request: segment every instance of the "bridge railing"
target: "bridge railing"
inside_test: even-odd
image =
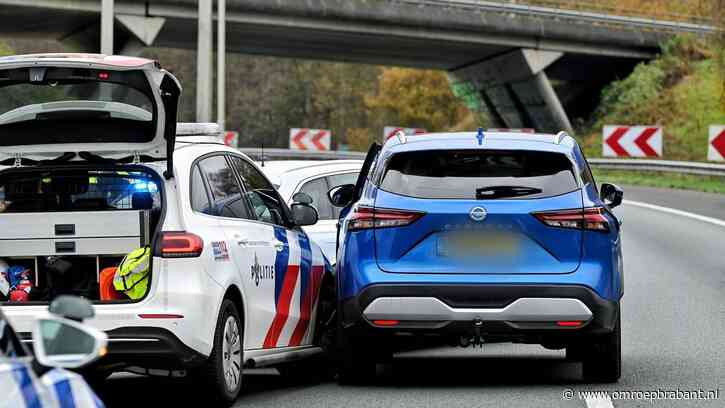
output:
[[[486,11],[512,14],[530,17],[560,19],[569,19],[594,23],[600,25],[622,26],[644,30],[661,31],[689,32],[697,34],[710,34],[718,30],[709,20],[687,19],[681,15],[679,19],[668,20],[657,17],[634,15],[624,15],[614,14],[616,9],[601,8],[597,11],[584,10],[564,7],[566,1],[558,2],[552,1],[549,6],[516,2],[475,0],[391,0],[395,2],[419,6],[451,7],[469,9],[475,11]]]
[[[712,12],[702,1],[684,0],[673,1],[667,0],[669,4],[664,10],[651,0],[646,8],[635,8],[643,1],[601,0],[596,1],[588,0],[509,0],[510,3],[524,4],[569,10],[585,11],[624,16],[652,18],[660,20],[678,21],[696,24],[713,25]],[[672,9],[683,10],[683,12],[673,12]]]

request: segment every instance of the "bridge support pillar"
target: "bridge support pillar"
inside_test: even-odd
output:
[[[478,108],[487,110],[494,126],[513,128],[531,127],[541,131],[552,132],[562,130],[572,131],[572,127],[568,117],[544,70],[560,58],[564,53],[529,49],[521,49],[452,71],[450,74],[454,89],[467,89],[479,98]]]
[[[106,43],[106,53],[111,54],[135,56],[140,55],[144,48],[152,45],[166,21],[166,18],[119,14],[115,13],[115,20],[118,24],[113,24],[113,34],[105,37],[107,41],[112,38],[113,44],[112,51]],[[65,45],[79,52],[98,52],[102,38],[101,33],[101,24],[96,22],[87,26],[79,28],[60,39]]]

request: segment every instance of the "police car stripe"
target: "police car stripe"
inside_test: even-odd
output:
[[[275,262],[275,315],[265,337],[263,344],[263,348],[272,348],[276,347],[289,315],[289,310],[299,272],[299,265],[289,265],[290,257],[290,247],[287,232],[284,228],[275,226],[274,231],[275,238],[285,244],[282,251],[277,251]]]
[[[312,266],[310,272],[310,278],[311,282],[308,286],[307,291],[301,294],[302,298],[301,305],[301,316],[296,326],[290,341],[290,346],[296,346],[300,345],[309,327],[311,318],[319,293],[320,286],[324,270],[322,266]]]
[[[88,407],[105,408],[103,403],[83,379],[74,373],[72,377],[68,377],[73,394],[74,400],[77,407]]]
[[[301,252],[300,267],[300,316],[295,326],[289,341],[289,346],[295,346],[300,344],[307,328],[310,316],[311,300],[310,292],[314,287],[314,283],[310,286],[312,263],[312,253],[309,240],[305,234],[298,234],[298,240]]]
[[[22,395],[26,408],[41,408],[41,403],[38,395],[27,367],[24,365],[18,365],[12,369],[12,371]]]
[[[305,234],[299,233],[298,236],[298,240],[301,252],[300,269],[301,290],[300,292],[302,297],[306,293],[308,284],[309,283],[312,264],[312,253],[309,239]],[[302,310],[302,301],[300,306]]]
[[[76,406],[73,393],[71,387],[69,380],[67,378],[62,380],[56,381],[54,384],[54,388],[59,405],[60,408],[75,408]]]
[[[264,341],[263,348],[272,348],[277,346],[278,341],[289,315],[290,306],[299,273],[299,265],[290,265],[287,266],[285,275],[278,302],[276,306],[276,313]]]
[[[279,241],[285,244],[283,250],[276,253],[275,266],[275,305],[279,304],[279,299],[284,280],[289,262],[289,248],[288,244],[287,233],[284,228],[275,226],[274,231],[275,238]]]

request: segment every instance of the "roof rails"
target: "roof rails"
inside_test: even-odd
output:
[[[396,130],[396,135],[400,143],[403,144],[407,143],[407,137],[404,131],[402,130],[398,130],[397,132]]]
[[[572,137],[565,131],[560,131],[555,135],[553,139],[553,143],[558,144],[560,144],[564,138],[568,137]]]

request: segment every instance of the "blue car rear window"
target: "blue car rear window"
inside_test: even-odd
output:
[[[392,193],[418,198],[439,199],[523,199],[552,197],[570,192],[579,188],[570,160],[562,153],[533,151],[469,150],[428,150],[397,153],[388,161],[379,188]]]

